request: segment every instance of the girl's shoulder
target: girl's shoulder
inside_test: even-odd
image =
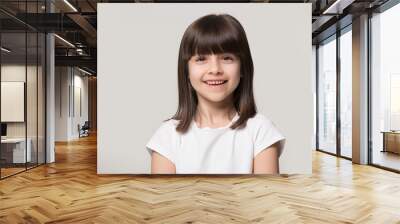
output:
[[[259,127],[261,125],[268,125],[272,124],[271,120],[267,117],[264,115],[260,113],[257,113],[256,115],[248,119],[247,124],[248,125],[251,127]]]
[[[156,138],[165,139],[170,139],[177,135],[178,134],[176,130],[176,122],[178,121],[171,119],[166,119],[168,120],[163,120],[156,130],[154,135],[153,136],[153,137],[156,136]]]
[[[179,123],[179,121],[171,118],[166,120],[165,120],[161,123],[160,128],[169,129],[176,128]]]
[[[248,119],[247,123],[246,124],[246,130],[250,132],[252,136],[254,136],[258,134],[263,132],[280,133],[279,129],[272,120],[271,120],[266,116],[262,114],[258,113],[253,117]]]

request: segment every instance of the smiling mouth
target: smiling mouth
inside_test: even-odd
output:
[[[204,83],[208,84],[206,85],[215,86],[219,86],[224,84],[228,82],[228,80],[215,80],[211,81],[204,81]]]

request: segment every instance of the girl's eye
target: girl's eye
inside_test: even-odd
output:
[[[199,56],[195,58],[196,63],[197,62],[201,62],[205,60],[205,57],[203,56]]]
[[[231,55],[225,55],[222,57],[224,61],[234,61],[235,59],[235,57]]]

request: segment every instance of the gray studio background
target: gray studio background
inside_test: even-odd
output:
[[[243,26],[247,35],[255,67],[254,90],[258,111],[271,119],[286,137],[285,149],[280,158],[280,173],[292,173],[310,174],[312,170],[313,126],[313,103],[311,57],[311,4],[224,3],[216,4],[181,3],[169,4],[144,3],[140,4],[103,3],[98,5],[98,141],[97,168],[99,174],[139,174],[150,173],[151,159],[144,146],[163,120],[175,114],[178,101],[177,78],[177,60],[180,41],[186,27],[196,19],[209,13],[227,13],[237,18]]]

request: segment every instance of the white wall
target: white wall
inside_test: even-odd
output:
[[[68,67],[56,67],[55,70],[55,141],[68,141],[68,122],[67,124],[69,114],[68,113],[69,104],[68,102],[69,98],[68,93],[69,78],[68,71]]]
[[[55,94],[55,121],[56,125],[55,130],[55,141],[67,141],[79,138],[78,127],[77,129],[78,124],[83,125],[84,122],[88,120],[88,80],[87,76],[83,76],[84,74],[75,68],[69,67],[56,67]],[[82,113],[79,113],[79,108],[76,107],[77,104],[82,106]],[[78,91],[80,89],[81,97],[77,99]],[[80,98],[81,103],[77,102]]]
[[[238,19],[246,30],[255,66],[254,91],[259,112],[270,118],[287,138],[284,152],[280,158],[280,172],[285,173],[311,173],[311,158],[313,131],[313,108],[311,58],[311,4],[240,4],[98,4],[98,155],[98,174],[115,173],[150,173],[150,157],[145,148],[146,143],[163,120],[173,115],[177,107],[177,63],[179,44],[184,31],[188,25],[196,19],[210,13],[229,13]],[[122,26],[128,21],[130,26]]]
[[[88,77],[86,76],[81,76],[84,74],[79,71],[80,70],[75,69],[74,72],[74,93],[75,95],[73,96],[74,100],[74,108],[72,109],[74,113],[72,113],[73,117],[72,121],[71,119],[72,125],[71,134],[74,138],[78,138],[79,136],[78,130],[77,128],[78,124],[83,125],[85,121],[88,121]],[[81,107],[81,112],[79,111],[79,107]],[[80,98],[79,99],[79,95],[80,93]],[[79,90],[80,92],[79,94],[78,92]]]

